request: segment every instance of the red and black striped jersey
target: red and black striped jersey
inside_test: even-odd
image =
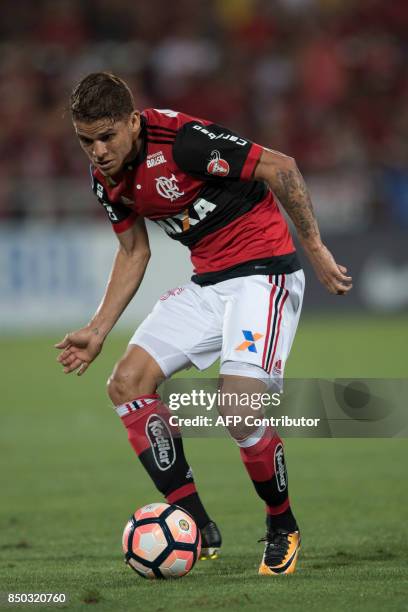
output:
[[[287,224],[279,209],[272,193],[264,182],[252,180],[253,173],[262,152],[262,147],[219,125],[172,110],[146,109],[142,114],[142,146],[136,159],[126,165],[113,181],[105,177],[97,168],[91,167],[92,187],[98,199],[104,207],[115,231],[120,233],[131,227],[139,215],[158,223],[171,238],[179,241],[190,249],[195,273],[192,280],[200,284],[210,284],[233,277],[254,274],[268,274],[289,273],[300,268]]]

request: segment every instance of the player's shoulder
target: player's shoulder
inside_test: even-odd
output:
[[[142,114],[147,124],[151,129],[158,128],[166,129],[175,133],[177,133],[181,128],[187,124],[194,123],[204,124],[208,123],[207,121],[180,111],[169,109],[163,109],[149,108],[143,110]]]

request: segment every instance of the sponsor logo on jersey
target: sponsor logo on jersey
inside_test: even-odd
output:
[[[172,202],[185,194],[179,190],[177,179],[173,173],[170,178],[163,176],[155,178],[156,184],[156,188],[159,195],[163,197],[171,200]]]
[[[275,474],[278,491],[282,492],[286,489],[287,485],[287,476],[285,463],[284,456],[283,447],[281,443],[280,443],[275,447],[274,458]]]
[[[209,162],[207,166],[207,173],[212,174],[218,176],[225,176],[229,174],[230,169],[229,165],[227,161],[221,158],[220,152],[217,150],[211,151],[211,157]]]
[[[204,126],[200,124],[193,124],[192,129],[196,130],[205,135],[212,140],[220,139],[225,140],[236,143],[239,146],[244,146],[248,144],[248,141],[239,137],[239,136],[229,133],[222,132],[218,134],[214,133],[209,130]]]
[[[273,370],[274,373],[279,375],[282,374],[282,361],[283,360],[279,359],[277,360],[276,360],[274,365]]]
[[[151,154],[147,156],[146,164],[148,168],[150,168],[166,163],[167,160],[166,160],[162,151],[158,151],[158,152]]]
[[[249,352],[258,353],[256,348],[255,343],[265,335],[256,332],[254,333],[249,330],[242,330],[245,339],[246,340],[236,347],[235,350],[242,351],[248,350]]]
[[[156,414],[152,414],[147,421],[145,431],[150,443],[152,450],[154,459],[158,468],[162,471],[168,470],[174,463],[176,458],[176,454],[173,439],[170,431],[166,423],[163,418]]]
[[[207,217],[212,211],[216,209],[216,204],[202,198],[198,198],[189,208],[184,209],[182,212],[166,219],[156,220],[156,223],[162,227],[168,235],[172,236],[176,234],[180,234],[187,231],[194,226]]]
[[[104,199],[104,189],[101,183],[96,182],[96,196],[101,199]]]

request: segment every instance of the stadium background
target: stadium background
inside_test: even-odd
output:
[[[4,558],[0,591],[65,590],[71,595],[70,609],[83,609],[90,601],[102,609],[127,609],[132,596],[158,610],[165,608],[164,598],[187,609],[235,607],[269,610],[271,586],[254,575],[260,553],[255,544],[263,514],[246,481],[234,447],[226,440],[187,440],[186,444],[206,501],[225,534],[225,557],[216,564],[198,567],[188,579],[169,585],[150,586],[121,570],[119,544],[121,526],[133,508],[158,497],[133,459],[120,425],[110,412],[103,385],[135,322],[140,321],[160,294],[188,278],[190,268],[187,253],[150,225],[153,258],[144,286],[98,360],[83,379],[64,378],[55,364],[52,344],[72,326],[86,322],[99,300],[116,246],[111,230],[90,190],[87,163],[76,142],[65,107],[71,86],[89,71],[109,69],[118,73],[130,83],[139,107],[174,108],[224,124],[260,143],[294,156],[308,183],[326,242],[354,275],[354,293],[345,299],[329,296],[308,271],[305,311],[287,372],[292,377],[407,378],[408,260],[406,238],[408,223],[408,78],[407,59],[408,3],[376,0],[222,0],[204,1],[58,0],[2,1],[0,11],[0,199],[1,455],[3,463],[0,552]],[[272,587],[274,594],[293,610],[321,604],[337,608],[403,609],[403,531],[405,440],[289,440],[288,451],[292,497],[303,528],[305,546],[297,577]]]

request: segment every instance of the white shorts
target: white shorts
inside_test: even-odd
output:
[[[300,315],[305,283],[303,270],[288,274],[239,277],[203,287],[191,282],[183,286],[170,290],[159,299],[151,313],[139,327],[131,339],[129,344],[137,344],[146,350],[158,363],[166,377],[193,364],[200,370],[206,369],[220,357],[222,374],[232,374],[270,381],[267,386],[282,379],[285,366],[296,331]]]

